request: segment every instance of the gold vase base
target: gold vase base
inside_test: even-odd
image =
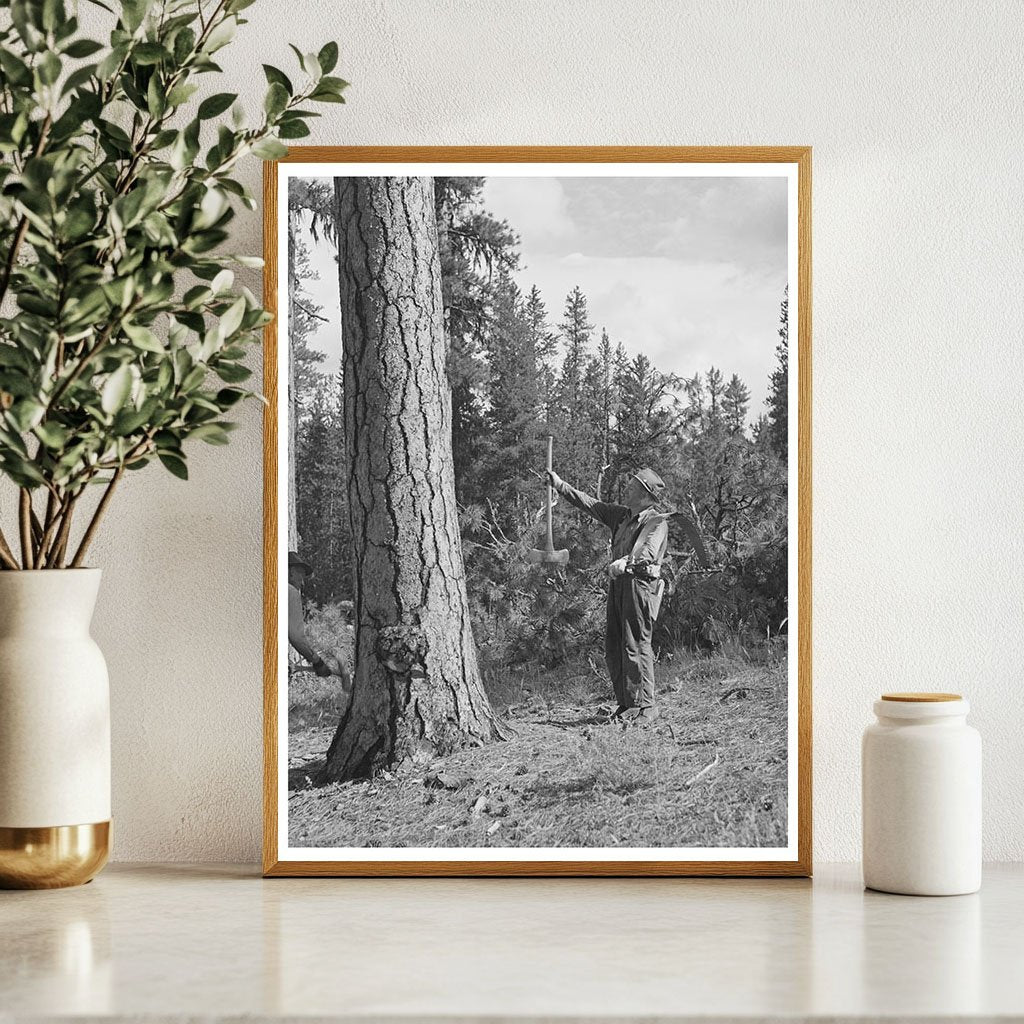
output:
[[[111,821],[63,826],[22,828],[0,827],[0,889],[48,889],[81,885],[93,879],[109,860]]]

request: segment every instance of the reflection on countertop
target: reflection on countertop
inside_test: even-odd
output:
[[[224,865],[113,865],[92,884],[77,889],[0,893],[0,1020],[74,1014],[161,1017],[393,1016],[638,1017],[692,1018],[754,1016],[829,1017],[1024,1016],[1024,866],[989,865],[981,893],[963,897],[913,898],[865,892],[856,865],[819,866],[815,880],[575,879],[260,879],[256,867]]]

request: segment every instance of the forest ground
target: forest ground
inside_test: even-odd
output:
[[[786,845],[787,797],[787,697],[785,647],[752,651],[738,648],[701,656],[682,651],[659,660],[656,671],[660,716],[651,727],[624,727],[609,721],[614,705],[602,665],[589,659],[552,670],[484,668],[484,681],[493,705],[515,732],[510,740],[460,751],[434,764],[402,767],[362,782],[323,784],[324,757],[345,699],[338,680],[301,672],[292,676],[289,697],[289,840],[294,847],[764,847]]]

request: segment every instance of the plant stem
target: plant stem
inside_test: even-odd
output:
[[[44,521],[44,530],[38,545],[35,560],[37,565],[45,566],[50,547],[59,528],[64,507],[64,502],[58,498],[56,491],[51,491],[48,497],[46,515]]]
[[[23,216],[19,221],[12,241],[7,256],[0,280],[0,302],[2,302],[6,294],[18,251],[27,232],[28,222],[27,218]]]
[[[33,508],[30,513],[31,533],[32,537],[35,544],[39,544],[43,535],[43,526]],[[34,551],[33,558],[33,562],[37,561]]]
[[[46,561],[46,568],[61,568],[68,540],[74,508],[81,490],[68,498],[60,515],[60,527]]]
[[[19,514],[20,536],[22,555],[22,569],[30,570],[34,568],[34,559],[31,538],[32,534],[31,519],[32,512],[30,491],[24,487],[20,489]]]
[[[129,305],[127,309],[123,311],[110,322],[92,347],[79,358],[73,369],[60,383],[48,401],[44,418],[52,410],[71,384],[81,375],[87,365],[98,352],[108,341],[122,321],[135,310],[141,299],[137,296]]]
[[[6,568],[17,570],[19,566],[1,529],[0,531],[0,559]]]
[[[0,303],[2,303],[7,292],[18,252],[27,232],[28,222],[27,217],[23,216],[19,221],[12,241],[7,256],[0,280]],[[48,111],[40,128],[40,135],[32,157],[40,156],[45,146],[52,123],[52,116]]]
[[[87,550],[91,543],[112,496],[124,472],[123,463],[115,472],[107,486],[80,542],[79,546],[71,563],[72,568],[80,567],[84,559]]]

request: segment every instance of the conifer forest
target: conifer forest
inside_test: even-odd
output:
[[[784,281],[763,330],[765,376],[741,380],[726,346],[712,362],[688,365],[685,350],[667,367],[598,320],[583,282],[558,295],[532,284],[516,225],[488,210],[483,177],[434,177],[416,196],[401,190],[368,198],[336,178],[289,179],[287,278],[289,545],[313,568],[301,591],[309,637],[350,665],[354,691],[296,668],[289,683],[290,834],[293,845],[346,846],[773,846],[785,843],[788,618],[789,300]],[[575,488],[617,504],[636,471],[650,467],[666,482],[662,505],[697,527],[708,561],[698,557],[685,532],[671,527],[663,570],[665,591],[653,636],[661,720],[643,736],[607,725],[611,691],[603,664],[609,531],[558,497],[552,513],[555,546],[571,553],[565,566],[534,565],[528,554],[544,542],[545,461],[550,434],[556,471]],[[429,392],[413,392],[426,424],[426,452],[413,436],[392,438],[386,419],[412,418],[414,401],[388,406],[389,356],[380,355],[376,381],[367,377],[371,348],[392,344],[384,333],[344,331],[312,283],[340,280],[345,324],[363,323],[367,313],[344,294],[368,289],[355,263],[374,264],[375,254],[357,252],[367,222],[363,203],[376,203],[388,245],[400,245],[388,220],[395,202],[413,231],[408,264],[422,257],[416,238],[437,235],[423,287],[439,272],[445,402],[451,435],[433,433]],[[369,510],[377,452],[428,468],[438,446],[446,448],[438,479],[453,478],[452,540],[452,607],[466,605],[463,641],[454,636],[463,626],[396,614],[396,624],[415,624],[417,641],[381,628],[372,578],[391,571],[366,553],[383,529]],[[411,665],[414,655],[380,653],[409,643],[423,670],[406,669],[403,701],[454,725],[443,733],[421,723],[402,738],[401,714],[364,694],[396,686],[394,661]],[[430,504],[395,483],[393,515],[447,516],[448,507],[428,482]],[[447,633],[455,637],[450,657],[470,665],[453,683],[427,651]],[[435,674],[453,691],[467,686],[464,708],[440,707],[425,696]],[[390,720],[390,738],[368,742],[374,718]],[[421,549],[424,565],[440,555],[436,536]],[[393,589],[401,605],[402,567],[395,565]],[[388,662],[376,675],[359,662]],[[478,678],[485,710],[472,694]]]

